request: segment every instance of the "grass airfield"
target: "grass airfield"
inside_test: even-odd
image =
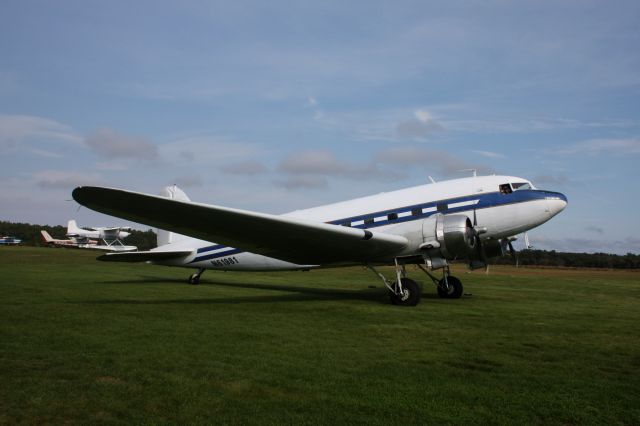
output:
[[[118,264],[95,262],[96,251],[0,246],[0,424],[68,423],[110,424],[640,424],[640,272],[536,269],[492,267],[489,275],[459,267],[453,271],[463,281],[467,295],[458,300],[439,299],[432,284],[423,273],[410,267],[409,276],[424,283],[423,301],[413,309],[391,306],[379,279],[362,267],[286,273],[239,273],[206,271],[199,286],[184,284],[191,270],[138,264]]]

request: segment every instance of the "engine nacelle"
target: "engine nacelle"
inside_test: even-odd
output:
[[[423,221],[423,237],[425,242],[420,247],[426,249],[430,256],[438,256],[450,260],[458,258],[467,258],[473,256],[476,248],[476,233],[470,219],[464,215],[446,215],[438,214],[428,218]]]

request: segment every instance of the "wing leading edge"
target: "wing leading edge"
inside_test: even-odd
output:
[[[250,252],[299,264],[321,264],[365,261],[389,257],[401,251],[408,243],[407,239],[401,236],[310,221],[212,205],[174,200],[163,197],[111,188],[99,187],[79,187],[73,190],[73,198],[80,204],[99,212],[204,240],[223,244]]]

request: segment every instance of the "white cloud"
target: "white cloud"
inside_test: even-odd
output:
[[[273,181],[276,186],[282,187],[286,189],[292,190],[301,189],[319,189],[328,187],[328,182],[326,178],[322,176],[314,175],[291,175],[293,176],[288,176],[283,179],[278,179]]]
[[[109,159],[124,159],[153,160],[158,157],[158,152],[157,147],[145,138],[125,135],[109,128],[102,128],[94,132],[85,138],[85,144],[100,156]]]
[[[562,186],[567,185],[570,181],[568,177],[563,175],[539,175],[533,179],[534,185],[545,185],[550,184],[548,185]]]
[[[504,159],[508,158],[504,155],[499,153],[489,151],[477,150],[472,150],[470,151],[481,156],[492,159]]]
[[[13,148],[24,142],[31,142],[36,140],[53,141],[77,144],[81,144],[81,138],[73,131],[71,127],[53,120],[41,117],[21,115],[0,115],[0,148]]]
[[[69,191],[78,186],[95,185],[103,185],[104,181],[100,175],[95,173],[85,173],[68,171],[50,170],[45,170],[35,174],[34,179],[35,183],[42,188],[49,189],[64,189]]]
[[[380,168],[379,164],[372,162],[361,164],[354,164],[338,159],[332,152],[319,150],[317,151],[309,151],[294,153],[285,158],[278,166],[278,171],[292,175],[321,176],[347,178],[350,179],[377,179],[396,180],[400,178],[401,174],[391,170],[387,170]]]
[[[202,187],[203,183],[201,176],[196,174],[197,175],[190,175],[180,176],[175,178],[172,183],[182,188],[187,188]]]
[[[308,96],[306,106],[312,108],[317,106],[318,104],[318,102],[316,98],[312,96]]]
[[[49,151],[41,149],[35,148],[30,148],[29,151],[30,152],[39,156],[47,158],[62,158],[62,155]]]
[[[222,171],[229,174],[243,175],[247,175],[251,176],[266,173],[269,169],[261,163],[251,160],[246,161],[236,162],[223,165],[221,168]]]
[[[604,230],[602,227],[593,225],[592,225],[585,227],[585,230],[598,234],[604,234]]]
[[[221,165],[230,162],[234,162],[245,161],[257,155],[261,154],[263,150],[259,145],[245,142],[239,142],[217,137],[199,136],[179,139],[159,146],[159,152],[164,162],[177,163],[192,166],[198,165],[209,166]]]
[[[465,161],[458,157],[443,151],[431,150],[415,147],[405,147],[394,147],[378,152],[375,156],[375,160],[380,163],[406,167],[418,167],[428,171],[433,171],[448,177],[460,177],[463,170],[476,169],[479,174],[490,174],[496,172],[491,168],[480,164],[470,163]]]
[[[510,115],[508,118],[495,118],[493,117],[481,119],[452,118],[439,120],[450,131],[473,133],[488,133],[492,134],[513,133],[544,132],[542,131],[603,128],[631,128],[638,125],[632,121],[616,120],[584,121],[576,119],[557,117],[531,117],[523,118]],[[483,115],[482,110],[476,114]]]
[[[640,154],[640,138],[623,138],[621,139],[593,139],[579,142],[563,149],[558,150],[558,153],[566,155],[572,155],[581,153],[591,155],[609,154],[618,155],[635,155]]]
[[[334,154],[328,151],[307,151],[292,154],[285,158],[279,165],[279,170],[287,173],[296,174],[309,174],[332,175],[337,175],[346,173],[350,167],[336,158]]]
[[[402,138],[423,139],[435,132],[444,131],[444,127],[432,117],[428,111],[423,109],[417,109],[414,113],[415,118],[403,121],[397,124],[396,129],[397,134]]]

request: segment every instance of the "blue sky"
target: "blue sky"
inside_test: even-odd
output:
[[[543,249],[640,253],[640,237],[635,230],[640,203],[638,160],[640,155],[640,4],[636,1],[543,1],[251,2],[183,1],[96,2],[86,1],[42,2],[4,1],[0,29],[0,177],[5,186],[0,197],[0,220],[56,225],[75,217],[81,226],[103,226],[121,223],[67,201],[74,186],[98,184],[157,194],[162,186],[177,183],[196,201],[277,213],[428,182],[429,174],[438,180],[470,175],[462,169],[529,177],[538,187],[564,192],[571,202],[565,212],[529,234],[533,245]]]

